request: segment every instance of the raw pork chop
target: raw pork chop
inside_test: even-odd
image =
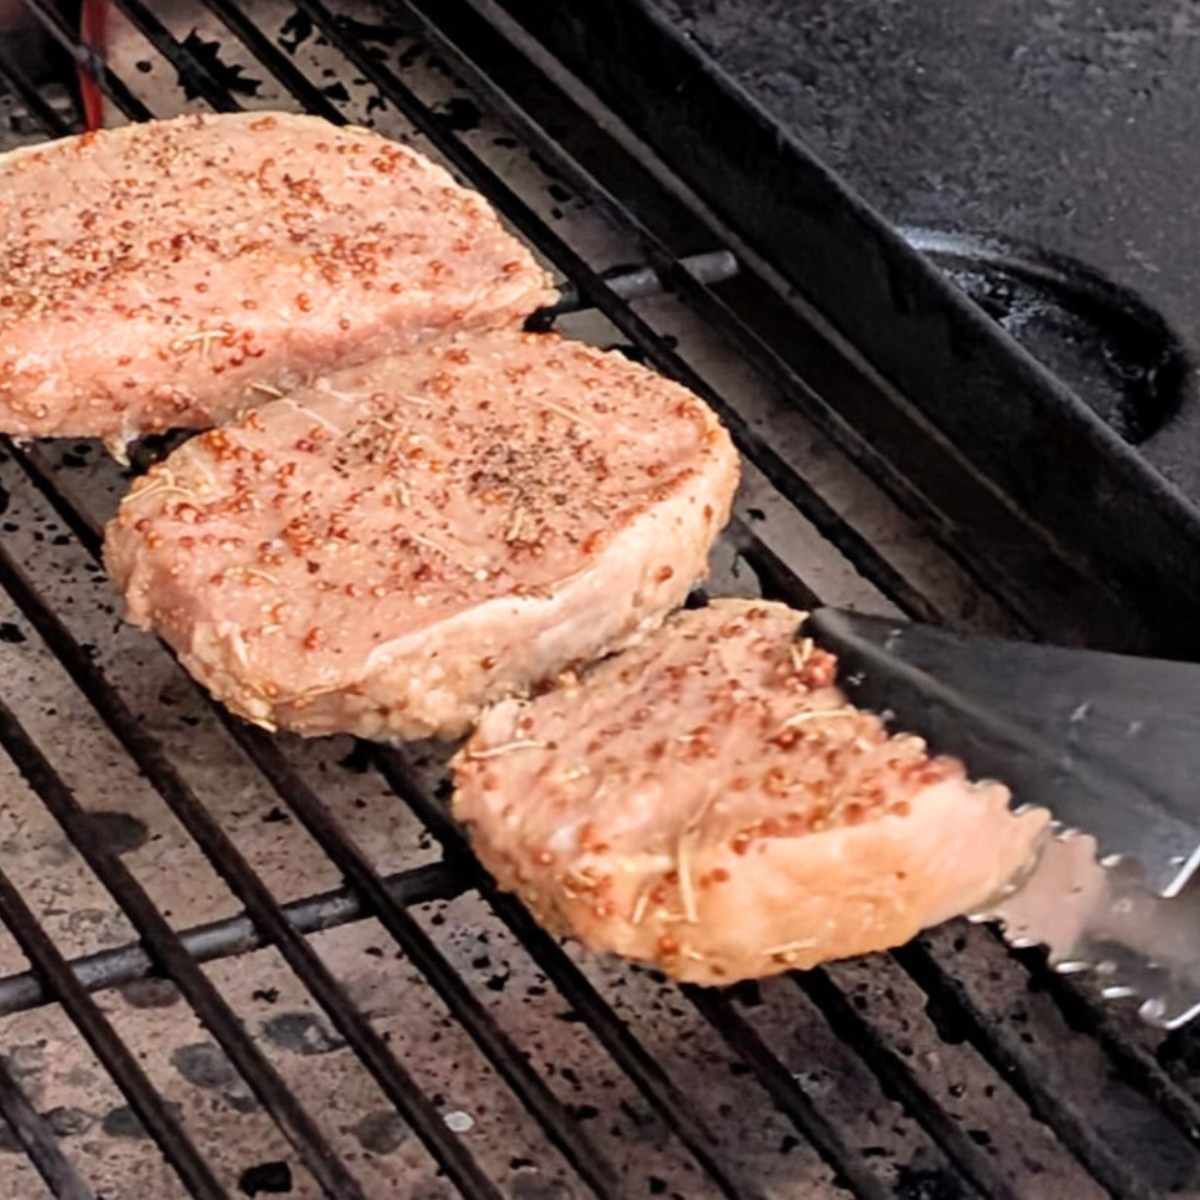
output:
[[[445,329],[513,324],[554,296],[546,276],[478,195],[457,186],[447,172],[406,147],[359,128],[339,129],[318,118],[280,114],[192,116],[74,137],[0,156],[0,188],[4,196],[0,240],[0,429],[19,436],[101,436],[117,448],[142,431],[215,425],[319,372],[407,346]]]
[[[556,337],[499,331],[459,337],[343,371],[188,442],[140,480],[109,527],[105,557],[134,623],[161,632],[190,671],[233,710],[259,723],[312,735],[344,731],[374,738],[461,735],[485,704],[543,681],[570,666],[631,643],[659,624],[704,573],[710,544],[726,520],[739,469],[731,442],[710,411],[690,393],[624,358]]]
[[[577,935],[588,947],[654,963],[677,978],[704,983],[732,982],[902,944],[921,928],[971,909],[996,891],[1030,858],[1047,816],[1041,810],[1011,816],[1002,784],[970,785],[959,762],[929,756],[920,738],[888,735],[878,718],[851,707],[834,684],[835,659],[796,637],[805,617],[776,603],[725,600],[675,616],[640,646],[595,667],[583,681],[525,702],[510,699],[489,710],[456,761],[455,815],[468,826],[477,852],[502,887],[518,892],[544,924]]]

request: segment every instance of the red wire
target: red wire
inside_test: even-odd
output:
[[[81,32],[83,44],[98,54],[103,56],[106,46],[106,21],[108,0],[83,0],[81,16]],[[100,129],[103,123],[104,103],[103,95],[94,79],[84,68],[80,67],[78,73],[80,90],[84,113],[85,128],[90,132]]]

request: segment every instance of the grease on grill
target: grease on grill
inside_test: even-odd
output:
[[[144,846],[149,839],[149,831],[144,822],[128,813],[113,811],[99,811],[88,815],[87,821],[92,837],[112,854],[119,855],[132,852]]]
[[[408,1139],[410,1131],[403,1119],[392,1110],[379,1110],[369,1114],[350,1128],[352,1134],[365,1151],[379,1155],[389,1155]]]
[[[251,1197],[268,1194],[286,1194],[292,1191],[293,1182],[291,1170],[286,1162],[274,1161],[257,1165],[244,1171],[239,1180],[239,1190],[244,1194]]]
[[[339,1038],[318,1018],[310,1014],[301,1012],[285,1012],[269,1019],[263,1025],[264,1034],[273,1044],[302,1056],[317,1056],[331,1053],[344,1047],[346,1043]]]

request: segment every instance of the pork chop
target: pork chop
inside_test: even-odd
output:
[[[511,325],[554,297],[548,278],[479,196],[455,184],[449,174],[417,153],[367,130],[335,127],[319,118],[262,112],[177,118],[75,137],[0,155],[0,186],[5,198],[0,238],[0,430],[19,436],[100,436],[117,449],[142,431],[212,426],[325,370],[400,349],[447,329]]]
[[[707,984],[733,982],[899,945],[924,927],[971,909],[994,893],[1029,859],[1048,817],[1041,809],[1013,816],[1002,784],[970,784],[959,762],[930,756],[919,737],[888,734],[879,718],[850,706],[835,684],[834,657],[797,638],[805,616],[776,603],[719,599],[703,609],[678,613],[639,646],[598,665],[579,682],[528,701],[510,700],[492,707],[455,761],[455,816],[467,826],[479,857],[502,887],[519,893],[548,928],[573,934],[589,947],[652,963],[678,978]]]
[[[162,634],[194,676],[235,711],[265,726],[313,735],[345,731],[373,739],[463,734],[485,703],[521,691],[575,664],[630,644],[660,623],[705,572],[709,545],[727,518],[738,475],[736,452],[714,415],[688,391],[623,358],[557,337],[504,331],[457,337],[341,371],[188,442],[136,483],[107,532],[106,561],[134,623]]]

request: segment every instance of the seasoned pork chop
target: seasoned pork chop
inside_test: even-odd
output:
[[[528,701],[510,699],[490,709],[455,762],[455,815],[467,825],[480,858],[504,888],[518,892],[548,927],[572,933],[589,947],[651,962],[680,979],[706,983],[731,982],[902,944],[922,928],[973,908],[1003,885],[1029,858],[1047,817],[1041,810],[1012,816],[1004,786],[969,784],[959,762],[929,756],[920,738],[888,735],[877,717],[852,708],[834,684],[835,659],[796,637],[804,616],[778,604],[724,599],[700,610],[679,613],[637,647],[592,669],[583,680]]]
[[[731,442],[710,411],[690,393],[624,358],[556,337],[499,331],[458,337],[332,375],[185,444],[140,480],[109,527],[105,558],[135,624],[161,632],[190,671],[233,710],[259,723],[312,735],[343,731],[374,738],[461,735],[487,702],[521,691],[571,666],[632,643],[659,624],[704,573],[710,544],[726,520],[739,469]]]
[[[0,430],[21,436],[101,436],[118,448],[138,433],[173,427],[207,427],[293,387],[313,374],[408,346],[447,329],[512,325],[554,296],[547,277],[479,196],[456,185],[447,172],[404,146],[362,129],[339,129],[313,116],[249,113],[188,117],[74,137],[0,156],[0,188],[4,196],[0,243]]]

